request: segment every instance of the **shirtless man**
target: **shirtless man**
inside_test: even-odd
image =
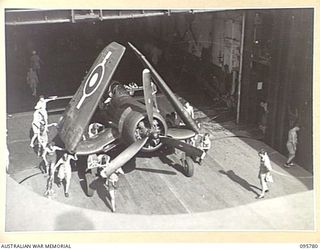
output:
[[[59,167],[58,174],[59,181],[58,183],[58,187],[60,187],[63,180],[64,178],[66,182],[65,190],[64,193],[67,198],[69,197],[69,190],[71,178],[71,166],[70,161],[73,160],[75,161],[78,160],[77,155],[73,155],[75,156],[65,153],[64,154],[55,165],[54,168],[55,170],[58,166]]]
[[[31,138],[30,147],[34,147],[35,138],[36,139],[38,138],[40,134],[40,130],[41,126],[46,126],[46,118],[43,114],[43,113],[40,108],[36,108],[36,109],[33,115],[32,127],[33,133],[33,137]]]
[[[46,167],[46,173],[50,175],[51,175],[53,171],[52,172],[54,165],[55,165],[57,156],[56,153],[57,150],[63,150],[62,148],[55,146],[55,144],[54,142],[50,142],[44,150],[42,156],[43,159],[45,163]]]
[[[202,164],[202,162],[205,157],[207,152],[211,147],[211,143],[209,133],[205,133],[203,137],[200,140],[200,144],[199,148],[205,152],[201,155],[199,162],[199,164]]]
[[[186,102],[184,106],[185,109],[192,119],[196,118],[194,116],[194,110],[192,106],[191,106],[189,102]]]
[[[40,125],[40,131],[38,137],[38,143],[39,141],[38,148],[38,156],[40,156],[43,151],[44,151],[47,146],[48,142],[48,127],[52,126],[56,126],[57,124],[58,123],[53,123],[46,126],[43,124]]]
[[[44,96],[41,95],[35,107],[35,111],[33,115],[32,129],[34,134],[31,140],[30,145],[32,147],[34,147],[34,143],[35,139],[39,137],[40,133],[40,128],[42,124],[47,128],[48,126],[48,116],[46,108],[46,103],[50,101],[54,100],[58,97],[56,96],[55,96],[45,99]]]
[[[297,133],[300,129],[301,128],[297,125],[293,125],[295,126],[289,130],[288,136],[288,140],[286,144],[287,148],[289,153],[288,158],[284,166],[288,168],[294,165],[293,162],[292,162],[295,157],[296,152],[297,148],[298,139],[297,137]]]
[[[46,112],[46,106],[47,102],[52,101],[57,99],[57,96],[55,96],[49,97],[45,99],[43,95],[40,95],[39,97],[39,101],[37,103],[35,107],[35,109],[38,109],[43,108]]]
[[[56,151],[58,150],[62,150],[62,148],[55,146],[55,144],[54,142],[50,142],[44,150],[42,156],[43,159],[45,163],[46,169],[46,173],[48,176],[47,184],[47,188],[45,194],[46,196],[50,197],[53,193],[52,184],[53,184],[55,168],[56,159],[57,159]]]
[[[35,96],[37,95],[37,87],[39,83],[39,81],[37,73],[31,68],[30,68],[28,73],[27,74],[27,83],[30,87],[32,92],[32,95]]]
[[[260,158],[260,165],[258,177],[260,181],[261,185],[262,192],[261,193],[257,198],[259,199],[264,198],[265,193],[270,191],[268,187],[267,182],[270,178],[271,174],[270,172],[272,169],[271,163],[269,157],[267,153],[264,149],[261,149],[258,154]]]
[[[98,164],[97,162],[98,167],[104,168],[100,171],[100,173],[101,177],[105,179],[105,187],[107,188],[110,198],[112,212],[115,212],[115,191],[117,188],[117,183],[119,179],[118,176],[118,174],[124,174],[124,173],[121,167],[113,173],[107,176],[105,173],[104,169],[107,169],[110,162],[110,158],[108,155],[104,154],[98,156]]]

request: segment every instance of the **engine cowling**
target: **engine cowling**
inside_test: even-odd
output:
[[[147,152],[151,152],[156,150],[160,148],[162,144],[159,135],[166,135],[167,131],[167,127],[166,123],[164,119],[160,114],[155,112],[153,115],[154,119],[152,126],[151,127],[148,121],[147,115],[136,111],[131,110],[124,119],[122,127],[120,132],[122,141],[127,144],[131,144],[136,141],[146,137],[149,137],[148,141],[142,149],[142,151]]]
[[[146,106],[140,101],[130,96],[122,85],[118,83],[114,83],[110,90],[113,96],[109,108],[107,112],[107,116],[118,129],[120,136],[121,141],[125,144],[129,145],[135,142],[140,139],[147,137],[149,138],[142,150],[148,152],[157,150],[162,144],[159,138],[160,135],[167,135],[167,127],[166,123],[164,119],[159,112],[153,112],[153,124],[150,125],[147,116],[146,110]]]

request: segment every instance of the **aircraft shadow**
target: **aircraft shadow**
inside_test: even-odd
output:
[[[182,165],[174,162],[167,157],[167,156],[163,154],[164,155],[160,155],[159,158],[163,163],[168,165],[175,169],[177,171],[181,173],[184,173],[184,170]]]
[[[235,174],[233,170],[230,170],[226,172],[222,170],[219,170],[220,173],[225,175],[233,181],[237,183],[245,189],[249,191],[255,193],[253,194],[259,195],[259,193],[253,189],[261,190],[261,189],[247,182],[247,181],[236,174]]]

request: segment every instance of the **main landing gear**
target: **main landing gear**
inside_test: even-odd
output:
[[[194,174],[194,163],[192,157],[187,155],[186,154],[185,152],[181,152],[181,161],[183,169],[183,174],[188,177],[192,177]]]

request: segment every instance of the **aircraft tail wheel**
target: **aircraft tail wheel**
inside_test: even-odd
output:
[[[187,156],[184,162],[185,174],[188,177],[192,177],[194,174],[194,164],[190,156]]]
[[[87,196],[92,197],[94,194],[95,189],[93,189],[91,185],[95,179],[95,177],[91,172],[90,170],[89,173],[88,171],[85,175],[86,181],[86,188],[87,188],[86,192]]]

